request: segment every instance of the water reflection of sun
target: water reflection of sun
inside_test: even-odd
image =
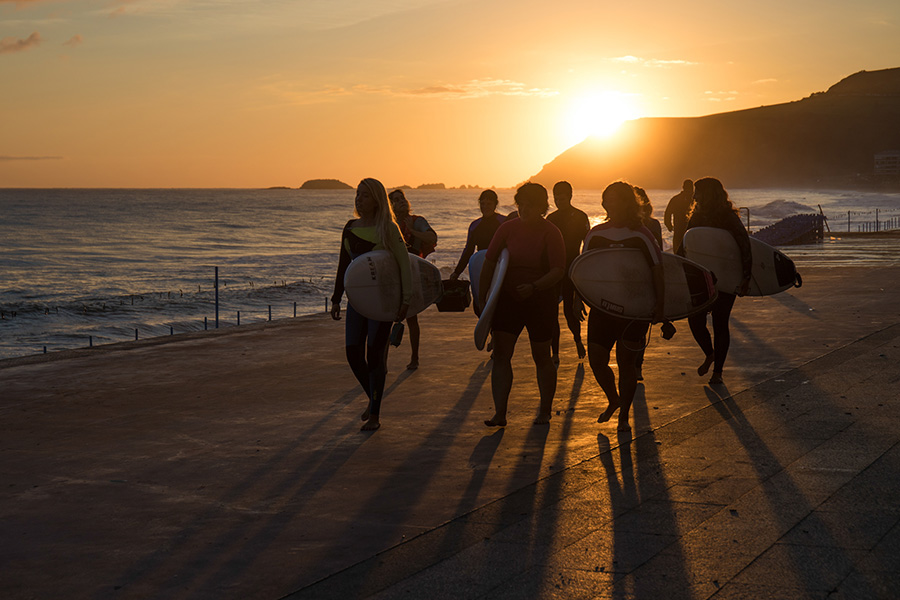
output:
[[[573,145],[590,136],[603,137],[608,137],[614,134],[626,120],[638,118],[638,112],[634,102],[634,96],[616,91],[605,91],[582,95],[570,104],[566,112],[565,123],[565,137],[568,143]]]

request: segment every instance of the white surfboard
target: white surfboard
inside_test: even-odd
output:
[[[702,265],[714,273],[716,277],[716,288],[720,291],[733,294],[738,292],[743,274],[739,247],[733,237],[727,230],[711,227],[695,227],[685,233],[683,244],[686,256],[690,259]],[[792,260],[775,248],[753,237],[749,237],[752,259],[751,281],[747,295],[754,296],[772,295],[803,284]]]
[[[569,275],[583,300],[591,307],[616,316],[637,320],[651,320],[655,306],[655,296],[651,268],[646,257],[640,250],[632,248],[609,248],[589,251],[577,257],[570,266]],[[685,258],[668,253],[663,253],[663,270],[665,289],[664,318],[671,321],[684,318],[707,309],[715,299],[716,295],[711,273],[699,265]]]
[[[470,258],[468,264],[468,269],[469,277],[473,298],[473,309],[476,315],[480,316],[482,312],[482,307],[480,302],[479,287],[481,271],[487,251],[481,250],[473,254]]]
[[[509,260],[509,255],[508,250],[504,248],[499,257],[488,292],[484,307],[474,330],[474,339],[477,350],[484,349],[488,335],[490,334],[493,317],[499,298],[502,285],[508,268]]]
[[[393,254],[386,250],[377,250],[361,255],[352,261],[345,272],[344,285],[349,302],[357,312],[370,319],[389,322],[393,322],[401,305],[402,293],[400,271]],[[410,254],[409,256],[412,279],[412,295],[407,316],[413,316],[424,310],[439,299],[443,292],[440,269],[428,261]]]

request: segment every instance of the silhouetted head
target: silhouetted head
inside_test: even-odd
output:
[[[555,204],[559,208],[565,208],[571,205],[571,201],[573,194],[572,185],[566,181],[559,181],[554,185],[552,190]]]
[[[514,198],[518,209],[519,218],[525,221],[533,221],[543,217],[549,208],[548,195],[547,190],[542,185],[535,183],[529,182],[522,185],[517,191]]]
[[[694,190],[693,194],[694,206],[691,214],[698,213],[704,213],[708,214],[729,211],[737,213],[737,210],[729,199],[728,194],[723,185],[717,178],[707,177],[697,180],[694,184]]]
[[[495,212],[499,202],[497,193],[493,190],[488,189],[481,192],[478,201],[483,216],[489,216]]]
[[[395,189],[388,196],[395,214],[398,218],[403,219],[411,212],[411,206],[402,189]]]
[[[693,193],[694,185],[693,181],[690,179],[685,179],[683,183],[683,191],[690,193]]]
[[[618,227],[625,227],[631,229],[636,229],[642,225],[641,210],[640,202],[632,185],[622,181],[618,181],[607,186],[602,195],[602,205],[607,213],[607,221]]]
[[[647,193],[643,188],[634,185],[634,189],[639,201],[641,208],[641,214],[643,219],[649,219],[652,215],[653,209],[652,204]]]

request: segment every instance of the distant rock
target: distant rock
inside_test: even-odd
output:
[[[415,189],[424,190],[442,190],[446,189],[445,184],[441,183],[429,183],[420,185]]]
[[[299,189],[310,190],[342,190],[353,189],[353,187],[345,183],[335,179],[315,179],[304,182]]]
[[[290,187],[286,186],[272,186],[265,189],[270,190],[287,190],[291,189]]]

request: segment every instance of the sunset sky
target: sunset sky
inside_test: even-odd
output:
[[[336,178],[352,184],[369,175],[391,185],[428,183],[510,186],[522,181],[588,134],[604,131],[623,118],[697,116],[796,100],[825,89],[852,73],[900,66],[900,3],[896,0],[760,0],[754,3],[703,0],[618,2],[595,0],[0,0],[0,187],[296,187],[310,178]]]

